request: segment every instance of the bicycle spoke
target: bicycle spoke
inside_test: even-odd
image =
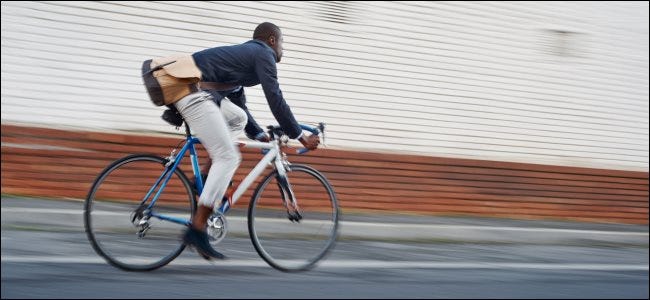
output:
[[[146,203],[153,190],[153,184],[160,184],[159,179],[164,169],[164,159],[152,156],[135,155],[117,161],[107,168],[97,179],[86,200],[85,215],[85,224],[88,237],[97,253],[113,265],[126,270],[150,270],[163,266],[171,261],[183,251],[184,246],[178,237],[186,226],[150,216],[149,207]],[[176,170],[157,200],[154,209],[156,213],[180,218],[189,219],[194,212],[194,203],[189,181],[180,171]]]
[[[271,266],[283,271],[301,271],[311,268],[330,251],[334,244],[338,230],[338,205],[333,190],[325,178],[314,170],[303,166],[294,165],[291,172],[287,173],[290,178],[291,190],[284,187],[290,183],[271,174],[261,183],[253,198],[249,208],[249,229],[253,243],[257,251]],[[297,202],[294,206],[291,202],[291,194]]]

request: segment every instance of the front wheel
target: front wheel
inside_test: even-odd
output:
[[[324,176],[316,170],[310,167],[302,165],[290,165],[287,170],[286,179],[281,178],[276,170],[267,175],[258,186],[249,204],[248,219],[248,227],[251,240],[257,252],[268,264],[277,269],[286,272],[304,271],[313,268],[320,260],[324,258],[333,247],[338,235],[339,206],[333,188]],[[292,205],[291,198],[296,200],[297,205]]]

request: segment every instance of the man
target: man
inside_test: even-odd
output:
[[[227,96],[237,105],[227,104],[230,112],[243,117],[235,118],[246,124],[245,128],[248,138],[264,139],[264,133],[254,120],[246,108],[241,86],[248,87],[261,84],[272,113],[284,131],[290,138],[299,140],[304,147],[313,150],[321,143],[319,137],[315,135],[304,136],[282,94],[277,78],[276,63],[280,62],[283,54],[283,36],[279,27],[269,22],[258,24],[253,35],[253,40],[238,45],[210,48],[195,53],[188,57],[175,57],[155,60],[149,65],[145,62],[143,74],[163,69],[172,79],[201,77],[200,87],[204,90],[228,91]],[[215,103],[211,94],[204,91],[197,91],[193,85],[188,85],[184,80],[183,92],[179,89],[155,94],[148,89],[153,102],[155,95],[165,99],[160,104],[173,104],[207,151],[212,161],[196,213],[192,219],[192,223],[183,236],[183,240],[189,245],[194,246],[202,256],[223,259],[223,255],[212,248],[209,244],[205,230],[207,220],[212,212],[215,204],[224,196],[229,183],[241,160],[241,155],[232,141],[231,133],[222,113],[225,99],[221,103],[221,110]],[[239,112],[234,112],[233,107],[239,108]],[[155,75],[161,83],[161,75]],[[150,89],[146,81],[151,79],[145,78],[145,85]],[[240,89],[242,94],[237,97]]]
[[[209,84],[203,82],[199,86],[205,91],[211,94],[213,101],[220,107],[225,120],[229,127],[232,136],[234,140],[244,131],[249,139],[265,142],[269,142],[269,137],[258,124],[250,113],[246,105],[246,98],[244,90],[242,86],[227,90],[219,90],[209,89]],[[168,110],[164,111],[162,118],[171,125],[178,127],[182,126],[183,122],[183,118],[173,104],[170,104]],[[205,178],[211,164],[210,158],[207,165],[201,171]]]

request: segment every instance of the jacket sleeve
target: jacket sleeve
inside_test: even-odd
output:
[[[246,105],[246,98],[243,87],[239,87],[227,95],[227,97],[231,102],[244,110],[248,117],[248,121],[245,127],[246,136],[250,139],[256,139],[257,135],[264,132],[263,130],[254,119]]]
[[[278,84],[276,64],[274,56],[270,52],[265,52],[256,57],[255,70],[272,113],[285,133],[292,139],[297,139],[302,135],[302,131],[293,114],[284,99]]]

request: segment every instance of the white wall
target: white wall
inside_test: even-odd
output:
[[[11,2],[2,2],[2,122],[112,130],[177,132],[159,118],[163,108],[154,107],[148,100],[139,75],[141,62],[149,58],[248,41],[257,23],[270,20],[280,26],[285,34],[285,56],[279,67],[280,86],[299,122],[325,121],[329,126],[328,145],[339,148],[580,166],[648,171],[648,2],[246,2]],[[275,123],[259,87],[247,88],[249,106],[261,124]]]

